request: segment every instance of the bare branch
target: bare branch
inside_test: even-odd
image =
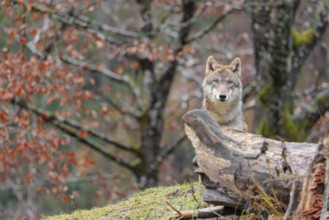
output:
[[[160,153],[159,157],[158,155],[154,163],[150,166],[151,170],[157,169],[166,157],[173,153],[186,139],[187,141],[187,136],[185,135],[182,136],[174,142],[175,143],[170,146],[164,148],[166,149],[161,153]]]
[[[175,151],[187,138],[187,137],[188,136],[184,135],[182,136],[175,141],[171,146],[166,147],[164,151],[158,156],[157,160],[161,161],[164,160],[164,159]]]
[[[173,206],[166,202],[175,212],[173,214],[174,218],[179,219],[200,219],[219,218],[223,217],[224,220],[225,218],[220,214],[223,213],[224,207],[225,206],[217,206],[204,208],[193,210],[189,210],[179,211],[175,209],[174,208]]]
[[[104,67],[99,67],[93,64],[90,64],[84,61],[79,60],[74,58],[67,55],[64,55],[60,58],[64,61],[73,65],[81,67],[100,73],[105,76],[120,83],[122,83],[126,84],[134,97],[137,103],[139,109],[142,109],[143,103],[142,104],[141,94],[139,89],[135,82],[131,80],[129,76],[125,75],[122,76],[117,74],[110,70]]]
[[[325,90],[329,89],[329,84],[324,84],[326,85],[319,85],[321,86],[314,85],[309,88],[306,89],[300,92],[295,92],[293,95],[294,98],[302,98],[306,96],[317,94],[320,92],[324,91]]]
[[[103,32],[108,33],[122,37],[131,38],[138,38],[139,34],[135,32],[123,30],[115,27],[113,27],[91,19],[86,16],[82,15],[75,14],[74,11],[68,10],[56,11],[48,9],[45,5],[35,3],[27,5],[27,3],[23,3],[25,7],[29,8],[40,13],[45,13],[51,15],[56,19],[63,23],[70,25],[74,25],[80,28],[86,29],[90,32],[95,34],[101,38],[111,43],[117,44],[121,44],[121,42],[104,34]],[[16,3],[19,1],[14,1],[12,2]]]
[[[194,98],[199,99],[199,101],[202,97],[202,91],[197,89],[195,89],[195,90],[187,94],[185,94],[182,96],[182,100],[181,107],[185,109],[186,107],[187,109],[188,105],[189,101],[193,99]]]
[[[117,111],[121,114],[123,115],[127,115],[131,117],[136,119],[140,117],[141,116],[140,112],[137,111],[131,107],[131,105],[128,106],[131,108],[126,108],[120,105],[116,102],[111,99],[111,98],[104,95],[99,92],[97,92],[99,98],[105,101],[110,105]]]
[[[256,98],[254,98],[247,103],[243,105],[243,111],[248,111],[246,110],[253,109],[256,105]]]
[[[132,147],[129,147],[122,144],[113,140],[104,134],[100,133],[83,126],[80,124],[72,120],[56,118],[56,120],[57,120],[64,123],[64,124],[72,127],[75,128],[80,131],[87,131],[88,133],[89,134],[105,142],[114,146],[119,149],[135,154],[137,156],[139,155],[138,151]],[[48,120],[49,119],[49,115],[47,115]],[[56,117],[52,115],[53,118]]]
[[[304,63],[310,53],[317,44],[324,34],[328,25],[328,21],[327,21],[329,14],[329,2],[327,1],[320,1],[317,5],[316,14],[314,18],[313,19],[312,30],[312,35],[310,38],[310,42],[305,43],[301,45],[294,51],[293,64],[293,69],[295,69],[291,72],[300,72],[298,71]]]
[[[65,54],[61,56],[61,58],[62,60],[68,63],[76,66],[85,68],[90,70],[95,71],[102,74],[112,80],[123,83],[128,84],[129,79],[122,76],[108,69],[103,67],[99,67],[93,64],[90,64],[84,61],[76,59],[72,57]]]
[[[159,22],[157,29],[158,32],[164,33],[174,38],[177,38],[178,34],[176,31],[171,30],[172,24],[173,23],[166,23],[166,22],[173,14],[174,13],[178,13],[182,12],[176,7],[171,7],[169,11],[167,13]],[[188,20],[181,24],[185,26],[191,25],[191,24],[197,21],[206,10],[207,8],[207,4],[204,2],[203,6],[198,9],[193,16]]]
[[[243,101],[244,102],[251,96],[256,93],[256,87],[257,83],[256,82],[252,82],[250,83],[244,88]]]
[[[295,121],[302,121],[306,119],[308,119],[308,123],[312,124],[312,125],[327,111],[329,111],[329,101],[328,103],[329,97],[329,89],[328,89],[321,92],[314,98],[314,102],[306,108],[304,108],[302,112],[292,118]]]
[[[196,74],[190,74],[190,72],[185,69],[187,68],[179,68],[179,73],[186,79],[190,81],[192,81],[196,83],[199,88],[203,87],[202,86],[202,84],[203,78]],[[189,65],[186,67],[190,68],[193,68],[193,65]]]
[[[72,128],[66,126],[61,123],[54,121],[56,122],[53,122],[54,125],[65,133],[71,136],[76,138],[78,141],[87,145],[94,150],[98,152],[108,159],[123,167],[127,168],[129,170],[134,173],[136,173],[136,171],[133,165],[132,165],[127,161],[122,160],[116,157],[109,152],[104,150],[102,146],[96,142],[89,138],[83,138],[81,137],[79,132],[74,129],[70,129]]]
[[[233,7],[222,14],[217,18],[209,25],[203,29],[190,36],[190,37],[186,39],[186,43],[190,43],[196,40],[201,38],[210,32],[223,20],[229,15],[235,11],[241,9],[241,6],[237,5],[233,5],[235,6]]]
[[[74,16],[74,17],[82,22],[84,22],[83,25],[88,25],[96,28],[100,31],[112,33],[112,34],[121,36],[122,37],[132,38],[136,38],[140,37],[139,33],[125,30],[110,26],[106,24],[99,22],[95,20],[91,20],[89,17],[82,15],[77,15],[79,16]]]
[[[78,28],[84,29],[90,33],[93,34],[99,38],[111,44],[120,45],[124,44],[123,43],[123,42],[116,39],[90,27],[88,23],[83,23],[85,22],[76,19],[76,18],[66,15],[57,14],[53,14],[53,18],[63,23],[64,24],[74,26]]]

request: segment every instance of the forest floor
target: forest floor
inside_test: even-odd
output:
[[[162,186],[148,189],[134,195],[130,198],[116,204],[98,208],[94,208],[90,210],[77,210],[70,214],[63,214],[52,216],[46,216],[41,219],[46,220],[94,220],[123,219],[168,219],[172,216],[174,211],[172,207],[178,210],[192,210],[208,206],[202,199],[202,195],[204,188],[201,183],[195,182],[197,183],[188,183],[181,185],[170,186],[166,187]]]

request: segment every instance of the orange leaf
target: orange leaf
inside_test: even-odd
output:
[[[36,29],[32,29],[31,31],[31,35],[34,36],[38,33],[37,32]]]
[[[35,190],[35,192],[40,193],[44,191],[45,190],[41,187],[37,187]]]
[[[29,173],[26,177],[26,181],[28,185],[31,183],[32,177]]]
[[[27,41],[26,38],[22,37],[19,39],[19,43],[23,45],[25,45]]]
[[[80,137],[84,138],[88,136],[88,131],[84,130],[81,130],[80,133]]]
[[[66,194],[62,196],[62,201],[63,203],[67,203],[69,198]]]
[[[111,90],[109,86],[108,85],[105,89],[106,94],[107,93],[110,93]]]
[[[76,157],[75,156],[75,152],[73,151],[72,151],[68,153],[68,156],[72,158]]]

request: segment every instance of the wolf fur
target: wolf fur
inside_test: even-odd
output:
[[[242,109],[242,92],[243,86],[240,78],[241,76],[241,63],[240,58],[236,57],[230,65],[222,65],[217,63],[215,59],[210,55],[207,60],[205,73],[205,77],[202,84],[204,96],[203,103],[203,108],[207,109],[210,113],[213,118],[218,122],[220,126],[238,130],[247,131],[247,126],[245,122]]]

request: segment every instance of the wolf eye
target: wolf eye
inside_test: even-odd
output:
[[[229,84],[233,84],[233,81],[229,80],[228,83]]]
[[[219,83],[219,80],[218,79],[214,79],[213,82],[215,83]]]

